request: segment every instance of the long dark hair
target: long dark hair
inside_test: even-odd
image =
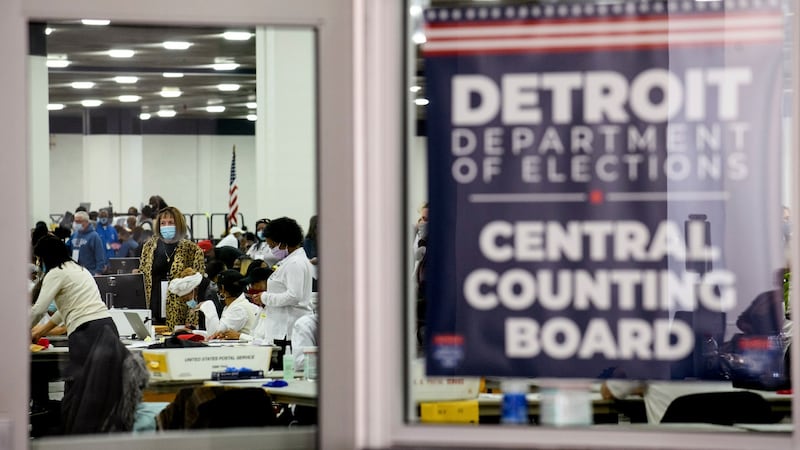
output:
[[[305,238],[315,241],[317,240],[318,215],[313,215],[310,219],[308,231],[307,232]]]
[[[54,268],[62,266],[65,262],[72,261],[69,250],[63,241],[52,234],[49,234],[39,239],[34,248],[34,255],[40,258],[45,267],[48,271]]]

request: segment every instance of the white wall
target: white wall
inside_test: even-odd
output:
[[[130,206],[140,207],[151,195],[158,194],[185,213],[227,213],[229,175],[232,147],[236,145],[239,206],[248,227],[253,228],[259,210],[266,211],[269,218],[285,215],[295,218],[305,230],[315,210],[314,201],[307,198],[316,191],[315,177],[293,177],[280,192],[271,194],[283,196],[287,203],[295,199],[298,205],[292,210],[269,204],[266,194],[257,192],[255,178],[266,174],[267,168],[255,169],[255,136],[167,135],[149,135],[139,136],[54,134],[52,138],[53,145],[50,151],[50,170],[53,175],[50,188],[51,212],[62,213],[67,210],[73,211],[81,201],[91,201],[93,209],[105,206],[110,200],[117,211],[124,211]],[[300,166],[312,170],[316,166],[307,154],[300,155],[285,151],[280,160],[270,161],[276,173],[286,172],[283,168]],[[217,236],[223,231],[223,218],[215,218],[214,231]],[[198,230],[199,235],[205,235],[205,230]]]

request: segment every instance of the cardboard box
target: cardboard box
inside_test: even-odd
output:
[[[246,368],[253,370],[259,370],[268,371],[272,348],[268,346],[242,345],[232,346],[220,346],[198,347],[165,349],[143,349],[142,354],[153,381],[211,380],[211,372],[224,371],[227,367]]]
[[[480,385],[480,378],[466,377],[429,377],[425,376],[424,360],[419,359],[412,362],[412,385],[411,390],[413,400],[417,402],[434,401],[463,400],[478,398]]]
[[[465,400],[463,401],[437,402],[422,402],[420,405],[420,419],[422,423],[471,423],[475,424],[479,423],[479,406],[477,400]]]

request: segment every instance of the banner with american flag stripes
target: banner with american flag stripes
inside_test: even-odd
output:
[[[661,379],[719,376],[719,365],[705,358],[705,342],[721,343],[737,331],[733,322],[760,293],[774,289],[774,272],[785,263],[780,239],[781,109],[784,20],[778,0],[683,1],[626,0],[613,2],[572,2],[432,8],[425,11],[424,63],[427,105],[429,205],[426,343],[427,370],[430,375],[475,375],[594,378],[622,371],[632,378]]]

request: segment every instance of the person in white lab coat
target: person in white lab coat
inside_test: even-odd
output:
[[[267,324],[266,337],[267,342],[271,342],[276,339],[291,339],[292,327],[297,319],[311,312],[310,302],[312,290],[313,268],[302,246],[303,236],[302,229],[295,220],[285,217],[271,220],[264,230],[265,237],[286,248],[288,255],[278,263],[278,266],[267,281],[267,290],[261,295],[261,301],[265,308]]]

